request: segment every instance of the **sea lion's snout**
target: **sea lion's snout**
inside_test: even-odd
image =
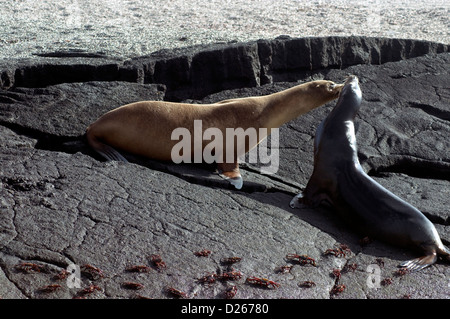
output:
[[[314,87],[318,93],[319,94],[328,98],[334,98],[338,97],[340,93],[343,88],[345,83],[343,84],[336,84],[335,82],[326,80],[328,81],[322,80],[324,81],[315,81],[311,82],[313,88]]]
[[[346,79],[345,84],[359,84],[359,80],[357,76],[353,75],[351,75]]]
[[[359,85],[359,80],[357,76],[353,75],[349,75],[345,81],[342,90],[341,88],[340,97],[341,97],[348,94],[354,94],[356,93],[360,98],[361,96],[361,91]]]
[[[332,83],[330,86],[330,90],[334,92],[336,96],[338,96],[342,90],[345,84],[346,83],[340,84]]]

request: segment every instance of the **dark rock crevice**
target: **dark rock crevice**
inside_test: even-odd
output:
[[[371,158],[365,161],[364,165],[371,167],[368,172],[368,175],[373,176],[382,176],[386,173],[397,173],[409,175],[409,176],[427,179],[433,179],[450,181],[450,163],[441,161],[423,159],[410,156],[400,155],[391,155],[377,158]]]
[[[443,120],[446,121],[450,121],[450,111],[448,110],[438,108],[432,105],[424,104],[416,102],[411,102],[409,105],[410,107],[420,109],[427,113],[428,114]]]
[[[36,56],[50,58],[109,58],[105,53],[101,52],[96,52],[94,53],[83,50],[76,49],[72,49],[70,49],[72,50],[48,52],[38,53],[33,54]]]

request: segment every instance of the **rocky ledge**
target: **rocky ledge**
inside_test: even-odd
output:
[[[445,244],[450,244],[450,122],[449,100],[450,96],[450,53],[447,45],[421,41],[362,37],[292,38],[283,37],[272,40],[204,46],[157,52],[149,56],[125,60],[80,51],[44,52],[32,59],[0,61],[0,298],[131,298],[136,297],[175,298],[173,287],[190,298],[225,298],[236,285],[236,298],[449,298],[450,266],[442,261],[418,273],[401,274],[396,267],[402,261],[416,256],[414,252],[386,245],[377,241],[364,241],[338,219],[331,209],[290,209],[289,202],[306,184],[313,168],[312,150],[315,128],[334,106],[332,102],[284,125],[280,130],[280,167],[275,175],[260,175],[257,165],[242,164],[244,187],[239,191],[233,190],[207,166],[177,165],[128,156],[132,163],[103,162],[87,148],[82,137],[87,126],[105,112],[126,103],[142,100],[165,100],[204,103],[237,97],[269,94],[316,78],[342,82],[348,74],[358,75],[363,93],[363,104],[356,121],[359,158],[365,170],[380,183],[421,210],[435,225]],[[246,281],[250,277],[266,278],[280,285],[259,286]],[[307,255],[316,262],[300,263],[290,258],[290,254]],[[340,256],[325,254],[326,250],[345,248]],[[241,257],[240,261],[230,266],[228,257]],[[165,264],[157,263],[153,255],[159,255]],[[306,280],[315,284],[308,288],[303,285]]]

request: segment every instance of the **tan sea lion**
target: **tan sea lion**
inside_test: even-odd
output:
[[[242,186],[242,179],[239,169],[238,158],[250,150],[263,140],[272,130],[293,119],[338,97],[343,85],[324,80],[318,80],[305,83],[279,92],[264,96],[230,99],[211,104],[197,104],[177,103],[161,101],[142,101],[121,106],[105,114],[87,128],[86,135],[89,145],[107,160],[127,161],[116,149],[158,160],[171,161],[181,161],[179,156],[193,158],[198,157],[196,151],[204,152],[206,147],[211,147],[209,140],[202,140],[196,144],[197,139],[194,137],[190,154],[174,152],[179,146],[177,141],[173,139],[174,132],[186,132],[192,135],[198,135],[194,122],[201,124],[200,140],[208,129],[222,132],[223,140],[216,142],[214,150],[209,150],[218,166],[219,173],[239,190]],[[233,139],[226,139],[226,128],[241,128],[248,133],[247,129],[255,128],[258,136],[253,139],[247,135],[245,149],[237,150]],[[259,130],[266,129],[266,135]]]
[[[415,248],[423,252],[423,256],[403,263],[399,266],[405,267],[410,270],[419,270],[435,263],[437,259],[437,254],[444,255],[450,262],[450,252],[443,244],[434,226],[419,210],[384,188],[364,172],[358,160],[354,123],[354,119],[361,105],[362,96],[357,77],[352,75],[346,82],[335,107],[325,120],[318,127],[314,143],[314,168],[313,173],[304,191],[291,200],[291,207],[297,207],[299,203],[311,206],[318,206],[324,201],[330,203],[344,220],[360,231],[363,235],[379,239],[392,244]]]

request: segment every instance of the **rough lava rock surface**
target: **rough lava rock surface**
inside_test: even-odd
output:
[[[149,56],[124,61],[82,52],[58,52],[25,60],[5,60],[0,63],[0,298],[130,298],[134,297],[173,298],[166,288],[172,287],[186,293],[188,298],[223,298],[230,285],[236,285],[238,298],[450,298],[450,266],[442,261],[420,272],[400,276],[396,273],[399,262],[415,257],[414,252],[373,241],[363,245],[360,237],[339,220],[331,209],[291,209],[288,202],[306,185],[313,168],[313,140],[316,127],[334,106],[332,102],[284,125],[280,130],[280,167],[275,175],[260,175],[257,165],[242,164],[244,186],[241,191],[233,190],[207,166],[177,165],[128,156],[132,163],[103,162],[82,141],[85,128],[106,111],[136,100],[166,100],[204,103],[237,97],[268,94],[314,79],[327,79],[342,82],[348,74],[358,75],[363,93],[363,104],[356,120],[359,157],[364,169],[380,183],[421,210],[433,222],[446,245],[450,244],[450,108],[450,53],[447,45],[421,41],[359,37],[295,38],[282,37],[273,40],[205,46],[161,51]],[[233,255],[243,259],[232,268],[242,273],[242,279],[204,284],[198,279],[210,273],[222,274],[232,269],[222,260]],[[75,287],[56,277],[70,265],[81,266],[80,285]],[[281,284],[277,290],[258,287],[244,282],[249,276],[264,277]],[[316,266],[300,265],[285,258],[292,253],[305,254],[316,260]],[[352,251],[343,257],[324,255],[325,250],[346,244]],[[168,267],[159,270],[151,261],[151,254],[159,254]],[[132,265],[146,265],[149,272],[127,272]],[[17,267],[23,262],[39,265],[39,271]],[[87,263],[102,270],[102,276],[85,270]],[[125,282],[135,282],[144,285],[140,290],[130,289]],[[344,284],[346,288],[342,293],[332,293],[336,284]],[[300,287],[303,281],[315,281],[313,288]],[[212,251],[208,257],[193,254],[204,249]],[[380,267],[379,277],[370,270],[371,264]],[[279,272],[279,266],[293,266],[287,273]],[[336,268],[342,273],[339,280],[331,274]],[[83,291],[91,285],[99,287],[90,293]],[[48,285],[58,285],[53,292]]]

